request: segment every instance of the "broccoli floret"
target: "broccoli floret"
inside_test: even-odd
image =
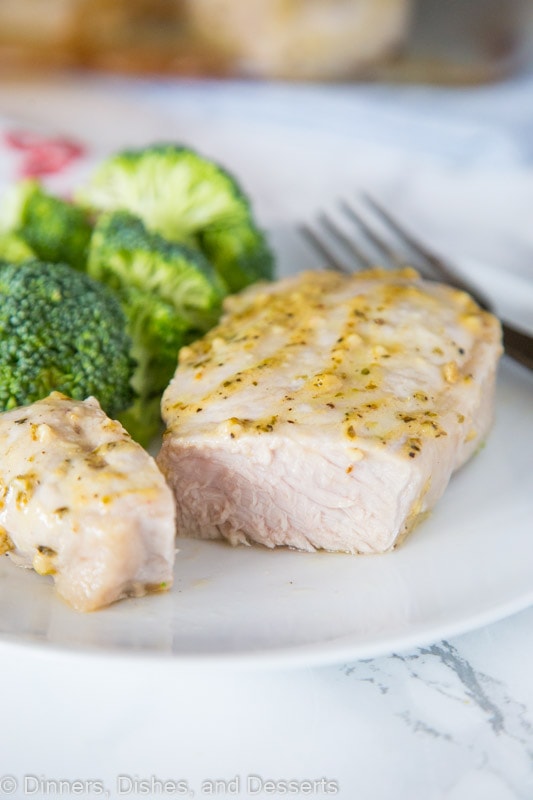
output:
[[[162,423],[160,407],[161,403],[161,392],[152,396],[136,398],[130,407],[116,416],[123,426],[138,443],[147,448],[154,440],[157,435],[161,433],[163,423]]]
[[[203,230],[199,237],[200,246],[228,287],[230,292],[238,291],[249,284],[261,279],[272,278],[272,254],[262,233],[250,221],[243,224],[224,227],[218,226],[210,226]]]
[[[85,266],[88,246],[92,231],[92,227],[85,210],[46,193],[35,180],[26,180],[15,185],[7,196],[0,217],[0,225],[4,231],[10,231],[17,234],[33,251],[39,260],[54,263],[66,263],[79,270],[83,270]]]
[[[271,279],[273,271],[273,258],[264,235],[255,224],[249,201],[238,183],[225,169],[186,147],[162,143],[138,150],[129,150],[116,154],[100,165],[89,184],[78,195],[78,200],[89,208],[99,211],[123,209],[131,212],[142,219],[148,229],[159,233],[170,240],[204,248],[204,252],[223,278],[231,291],[236,291],[260,278]],[[208,231],[225,231],[220,253],[217,246],[217,237]],[[238,258],[234,263],[229,256],[234,253]]]
[[[120,291],[118,295],[128,321],[128,332],[132,341],[131,354],[136,363],[131,382],[137,396],[136,402],[118,417],[123,425],[140,444],[146,446],[158,432],[161,424],[160,407],[161,395],[173,374],[177,363],[177,355],[180,348],[191,339],[187,324],[177,316],[171,305],[155,296],[148,298],[146,293],[133,287]]]
[[[158,234],[147,230],[140,219],[126,212],[102,214],[97,223],[91,240],[87,269],[90,276],[106,283],[118,291],[134,288],[143,291],[145,304],[153,298],[166,302],[188,326],[202,332],[206,331],[218,320],[225,288],[208,261],[197,251],[187,246],[168,241]]]
[[[35,259],[35,254],[22,237],[14,233],[0,233],[0,261],[15,264],[28,260]]]
[[[141,220],[125,211],[101,215],[95,227],[89,250],[88,273],[94,278],[108,285],[117,295],[128,321],[128,331],[132,341],[132,355],[138,363],[131,382],[140,399],[138,405],[129,411],[124,423],[135,438],[147,439],[142,432],[146,427],[156,433],[159,422],[159,405],[154,413],[153,398],[161,394],[176,368],[177,354],[182,345],[206,331],[217,321],[220,314],[224,288],[212,267],[200,253],[186,246],[168,241],[158,234],[147,231]]]
[[[5,410],[34,402],[57,390],[75,399],[82,399],[94,395],[108,414],[114,416],[133,402],[134,395],[130,381],[135,366],[130,354],[130,340],[126,332],[126,321],[119,303],[108,288],[66,265],[45,263],[34,260],[15,265],[6,263],[0,266],[0,409]]]

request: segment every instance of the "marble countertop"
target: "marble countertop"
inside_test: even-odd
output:
[[[18,781],[17,798],[53,796],[46,781],[100,781],[110,797],[140,797],[141,780],[151,787],[150,797],[181,795],[176,787],[165,794],[156,781],[184,782],[195,797],[211,797],[209,781],[224,781],[226,791],[219,790],[218,797],[283,797],[284,792],[273,793],[270,782],[300,781],[301,791],[286,796],[378,800],[421,798],[431,800],[528,800],[533,796],[533,608],[500,622],[454,639],[379,658],[323,668],[276,671],[212,669],[192,670],[91,659],[86,663],[41,651],[2,648],[2,772]]]
[[[531,800],[533,793],[533,612],[533,607],[489,626],[450,639],[373,659],[319,668],[272,669],[213,667],[192,669],[178,663],[139,661],[97,655],[81,656],[39,647],[0,642],[2,692],[0,748],[0,797],[181,797],[340,797],[346,800]],[[394,119],[399,132],[414,118],[421,139],[414,143],[407,135],[395,145],[413,154],[423,146],[426,168],[435,157],[462,171],[467,164],[482,193],[484,165],[516,180],[509,194],[517,199],[513,213],[504,218],[495,200],[494,211],[502,219],[501,256],[519,270],[533,241],[530,227],[521,226],[519,239],[511,226],[530,213],[532,142],[531,75],[505,84],[472,92],[378,87],[332,88],[331,103],[341,103],[349,91],[351,104],[364,103],[377,114],[375,125]],[[137,104],[171,113],[177,89],[170,83],[120,81],[79,77],[53,83],[0,83],[0,112],[26,122],[63,125],[79,131],[101,113],[98,123],[101,141],[112,147],[137,116],[123,118],[120,131],[113,115],[113,97],[127,98],[130,111]],[[463,228],[458,214],[455,240],[480,257],[486,244],[479,231]],[[143,136],[157,133],[156,116],[144,119]],[[265,106],[276,113],[276,89],[266,89]],[[219,85],[211,96],[222,104],[226,89]],[[419,132],[439,129],[440,144]],[[97,96],[105,85],[108,99],[102,106]],[[68,117],[76,97],[76,119]],[[369,122],[367,138],[375,136]]]

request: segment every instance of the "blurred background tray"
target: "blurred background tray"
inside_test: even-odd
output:
[[[533,52],[533,6],[530,0],[311,0],[121,0],[2,0],[0,7],[0,69],[3,74],[48,70],[90,69],[124,74],[189,76],[295,80],[349,80],[360,79],[451,84],[474,84],[496,80],[517,71]]]

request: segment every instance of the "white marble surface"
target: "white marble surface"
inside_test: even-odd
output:
[[[196,797],[209,797],[202,789],[203,781],[241,779],[238,793],[232,783],[221,797],[283,797],[282,793],[247,792],[247,776],[260,776],[265,780],[330,780],[330,792],[299,793],[291,796],[361,798],[376,800],[423,798],[430,800],[529,800],[533,795],[533,639],[533,609],[486,628],[448,641],[380,658],[319,669],[272,671],[208,669],[193,672],[176,666],[139,664],[93,659],[86,663],[40,651],[2,650],[2,771],[24,785],[24,776],[36,776],[41,780],[101,780],[112,797],[137,797],[118,776],[150,780],[187,780]],[[40,797],[54,796],[42,790]]]
[[[177,664],[70,655],[0,642],[1,674],[0,797],[135,797],[184,796],[181,787],[198,797],[209,797],[207,780],[227,782],[217,797],[341,797],[345,800],[512,800],[533,798],[533,608],[485,628],[446,641],[374,659],[322,668],[268,671],[214,667],[194,671]],[[521,271],[531,240],[531,228],[518,230],[516,219],[532,211],[531,148],[533,83],[526,76],[508,85],[471,93],[396,89],[383,105],[384,88],[360,87],[348,97],[346,89],[331,90],[330,101],[338,109],[345,103],[370,103],[381,123],[393,120],[399,130],[416,118],[420,137],[415,144],[407,135],[395,146],[406,153],[402,176],[413,158],[422,160],[429,174],[437,161],[453,172],[471,170],[472,186],[483,192],[486,170],[498,170],[503,198],[488,204],[487,216],[466,226],[450,207],[451,226],[473,255],[485,255],[480,234],[489,219],[501,219],[500,251],[511,269]],[[114,147],[125,136],[130,142],[158,136],[164,106],[166,131],[188,103],[187,87],[75,79],[66,82],[0,85],[0,112],[28,122],[50,124],[76,132],[96,126],[101,143]],[[271,791],[267,782],[259,792],[260,781],[300,781],[299,792]],[[226,87],[209,87],[211,107],[228,102]],[[271,115],[278,109],[276,90],[264,89],[265,107]],[[426,134],[439,131],[440,144]],[[65,782],[56,793],[52,781]],[[440,234],[450,242],[450,227]],[[425,92],[425,113],[418,104]],[[367,138],[372,140],[373,130],[368,122]]]

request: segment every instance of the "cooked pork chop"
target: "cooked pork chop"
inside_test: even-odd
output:
[[[328,271],[309,272],[269,285],[257,285],[230,299],[224,319],[204,338],[181,352],[179,367],[163,398],[163,415],[168,428],[158,462],[176,494],[178,534],[206,538],[224,537],[231,542],[358,553],[382,552],[392,549],[442,494],[453,472],[472,455],[485,437],[491,421],[496,366],[502,350],[500,326],[496,318],[481,310],[465,292],[422,280],[414,270],[371,270],[351,277]]]
[[[129,595],[137,596],[172,585],[175,539],[174,498],[153,459],[129,436],[119,423],[108,418],[94,398],[77,403],[56,392],[45,399],[0,415],[0,552],[5,552],[19,565],[34,568],[38,573],[53,575],[58,593],[78,611],[90,611]]]

